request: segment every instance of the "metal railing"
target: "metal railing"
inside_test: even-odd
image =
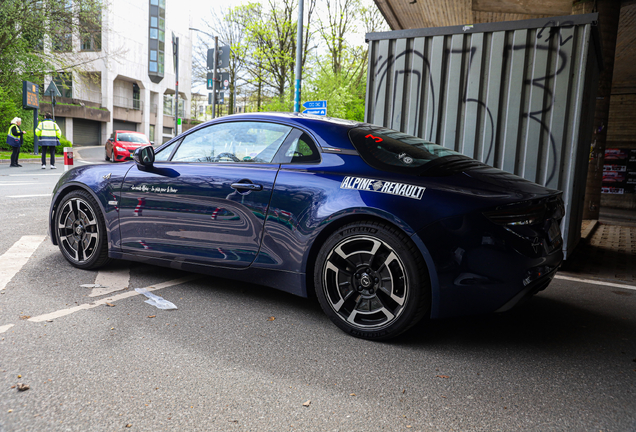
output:
[[[118,107],[129,109],[139,110],[143,110],[143,101],[136,99],[126,97],[122,96],[113,96],[113,106]]]

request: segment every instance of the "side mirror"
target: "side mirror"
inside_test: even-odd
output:
[[[107,139],[109,140],[107,141],[113,142],[114,140],[115,139],[111,137]]]
[[[144,170],[152,167],[154,163],[155,159],[155,154],[153,146],[145,146],[136,149],[133,154],[133,159],[137,165],[140,170]]]
[[[154,144],[154,141],[150,141],[150,145],[154,146],[155,142]]]

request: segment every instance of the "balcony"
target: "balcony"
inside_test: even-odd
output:
[[[143,111],[143,101],[136,99],[126,97],[122,96],[113,96],[113,106],[116,107],[123,108],[131,110],[138,110]]]

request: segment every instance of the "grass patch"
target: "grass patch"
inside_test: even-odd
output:
[[[41,154],[37,155],[35,155],[28,153],[21,153],[23,152],[19,153],[19,159],[41,159]],[[0,151],[0,160],[9,160],[12,152],[10,151]]]

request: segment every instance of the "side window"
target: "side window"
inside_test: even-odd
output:
[[[285,152],[285,161],[282,163],[303,163],[320,162],[320,155],[312,139],[304,131],[302,134],[298,134],[299,136],[293,139],[289,147]]]
[[[291,127],[273,123],[259,122],[229,122],[209,126],[187,135],[173,156],[171,161],[194,162],[250,163],[271,163],[274,157],[292,129]]]
[[[167,146],[162,148],[161,150],[156,153],[155,157],[155,161],[165,161],[169,160],[170,156],[175,148],[181,140],[177,140]]]

